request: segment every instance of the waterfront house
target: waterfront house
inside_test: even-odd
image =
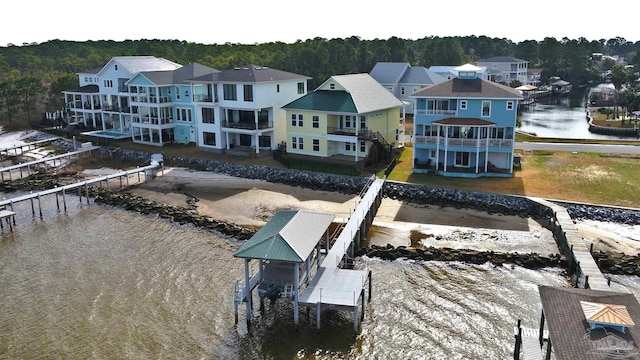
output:
[[[390,157],[391,150],[399,144],[398,139],[403,133],[404,110],[405,104],[388,91],[368,73],[332,76],[312,92],[283,106],[287,116],[286,129],[287,136],[286,149],[287,153],[303,155],[319,158],[335,157],[356,162],[363,161],[370,156]]]
[[[416,113],[414,117],[414,173],[437,173],[445,176],[476,177],[490,176],[495,177],[512,177],[517,108],[522,96],[518,90],[490,81],[477,78],[478,68],[470,64],[457,67],[458,77],[421,90],[413,95],[416,100]]]
[[[128,88],[129,97],[131,106],[131,135],[133,142],[161,146],[167,142],[192,143],[196,142],[198,127],[194,117],[195,107],[192,98],[193,91],[192,86],[187,80],[196,77],[218,72],[218,70],[196,63],[192,63],[174,70],[160,71],[143,71],[138,73],[125,83]]]
[[[409,96],[423,87],[430,86],[445,81],[446,78],[431,71],[424,67],[416,66],[412,67],[409,63],[397,62],[377,62],[370,72],[370,75],[397,98],[405,103],[405,114],[414,114],[414,99]]]
[[[65,111],[67,122],[117,137],[129,137],[131,133],[132,121],[132,109],[130,105],[130,97],[129,90],[126,84],[133,76],[143,71],[170,71],[178,69],[181,65],[164,59],[151,56],[125,56],[113,58],[101,68],[78,72],[79,84],[78,88],[63,91],[66,106]]]
[[[195,114],[199,129],[198,145],[201,150],[210,151],[240,152],[249,151],[259,154],[261,150],[273,150],[281,143],[286,141],[285,111],[281,107],[307,93],[307,82],[310,77],[254,64],[249,64],[195,78],[189,81],[193,87]]]
[[[70,123],[80,123],[88,135],[111,138],[131,138],[134,142],[160,146],[172,142],[197,144],[201,150],[216,151],[230,151],[234,146],[242,152],[258,154],[261,149],[271,150],[286,139],[285,128],[285,112],[280,107],[305,94],[309,77],[251,64],[222,71],[195,63],[184,66],[167,60],[150,56],[126,56],[113,58],[104,67],[79,73],[80,87],[62,92],[65,96],[67,119]]]
[[[458,76],[458,71],[456,70],[460,65],[452,66],[444,66],[438,65],[440,66],[431,66],[427,69],[434,73],[443,77],[447,80],[453,79]],[[478,78],[487,80],[489,78],[489,74],[487,68],[482,66],[478,66],[476,77]]]
[[[501,83],[509,84],[513,81],[517,80],[523,85],[535,85],[528,82],[528,61],[519,59],[509,56],[498,56],[480,60],[476,62],[477,67],[483,66],[487,67],[489,74],[489,80]]]

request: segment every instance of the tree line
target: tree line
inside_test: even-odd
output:
[[[601,71],[609,69],[613,64],[611,60],[594,61],[590,54],[599,53],[624,57],[629,64],[640,64],[638,53],[640,42],[631,42],[619,37],[606,40],[590,41],[583,39],[557,39],[549,37],[541,41],[532,40],[515,43],[507,39],[482,36],[450,37],[427,37],[415,40],[397,38],[366,40],[354,37],[328,39],[319,37],[294,43],[274,42],[255,44],[204,44],[175,40],[159,40],[93,41],[79,42],[55,40],[18,46],[11,44],[0,49],[0,118],[12,120],[19,116],[32,120],[38,109],[52,110],[63,106],[61,91],[79,86],[76,73],[102,67],[114,56],[152,55],[183,64],[195,62],[221,70],[248,64],[261,65],[312,77],[309,88],[314,88],[332,75],[369,72],[377,62],[407,62],[413,66],[460,65],[496,56],[510,56],[529,61],[529,68],[541,68],[543,82],[547,82],[550,77],[557,76],[577,85],[599,80]]]

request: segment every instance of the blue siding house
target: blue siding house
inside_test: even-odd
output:
[[[456,68],[459,77],[422,89],[411,96],[416,99],[416,112],[414,116],[414,173],[434,173],[446,176],[465,177],[512,177],[513,168],[514,142],[518,101],[523,98],[518,90],[477,77],[481,69],[473,65],[467,64]]]

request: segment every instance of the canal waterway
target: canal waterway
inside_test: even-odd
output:
[[[621,137],[596,134],[589,132],[589,128],[587,120],[587,99],[589,91],[599,91],[603,88],[610,87],[611,84],[601,84],[592,89],[585,88],[579,89],[574,89],[569,96],[561,97],[547,97],[538,99],[537,103],[522,110],[521,115],[521,126],[518,130],[541,137],[547,137],[573,139],[621,139]]]

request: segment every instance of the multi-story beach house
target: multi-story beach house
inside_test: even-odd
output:
[[[261,149],[273,149],[286,139],[285,112],[281,107],[295,99],[306,94],[309,77],[261,66],[249,65],[222,71],[195,63],[184,66],[159,58],[148,56],[113,57],[103,68],[79,73],[80,88],[64,91],[69,117],[86,127],[88,135],[112,138],[131,138],[134,142],[161,146],[167,143],[196,143],[202,150],[219,151],[230,150],[234,147],[259,153]]]
[[[423,87],[433,85],[445,81],[446,78],[431,71],[424,67],[412,66],[408,63],[400,62],[377,62],[370,72],[370,75],[397,98],[405,103],[405,114],[414,114],[415,100],[409,96]]]
[[[368,73],[332,76],[312,92],[283,106],[287,116],[286,131],[288,138],[286,144],[286,152],[294,154],[305,155],[320,158],[334,157],[356,162],[364,161],[371,155],[385,156],[398,144],[398,140],[404,129],[404,104],[373,78]]]
[[[519,91],[501,84],[478,78],[478,67],[468,64],[456,68],[458,77],[420,90],[412,95],[416,100],[416,112],[414,116],[413,173],[435,173],[446,176],[465,177],[511,177],[513,170],[514,144],[518,103],[522,96]]]
[[[126,56],[122,57],[115,57],[102,67],[78,73],[80,87],[63,91],[66,105],[66,115],[70,122],[79,124],[91,130],[95,130],[95,134],[118,138],[131,137],[135,114],[139,124],[142,120],[137,108],[131,105],[131,96],[127,82],[140,72],[169,72],[181,68],[181,65],[164,59],[150,56]],[[161,94],[157,93],[148,100],[158,100]],[[141,100],[138,96],[135,100]]]
[[[513,81],[517,80],[523,85],[530,85],[528,75],[528,61],[519,59],[509,56],[498,56],[480,60],[475,63],[479,67],[486,67],[489,73],[489,80],[501,83],[509,84]]]
[[[458,76],[458,72],[456,70],[460,65],[450,66],[438,66],[434,65],[429,67],[428,70],[434,73],[443,77],[447,80],[449,80]],[[478,66],[478,72],[475,77],[489,80],[489,74],[487,68],[483,66]]]

